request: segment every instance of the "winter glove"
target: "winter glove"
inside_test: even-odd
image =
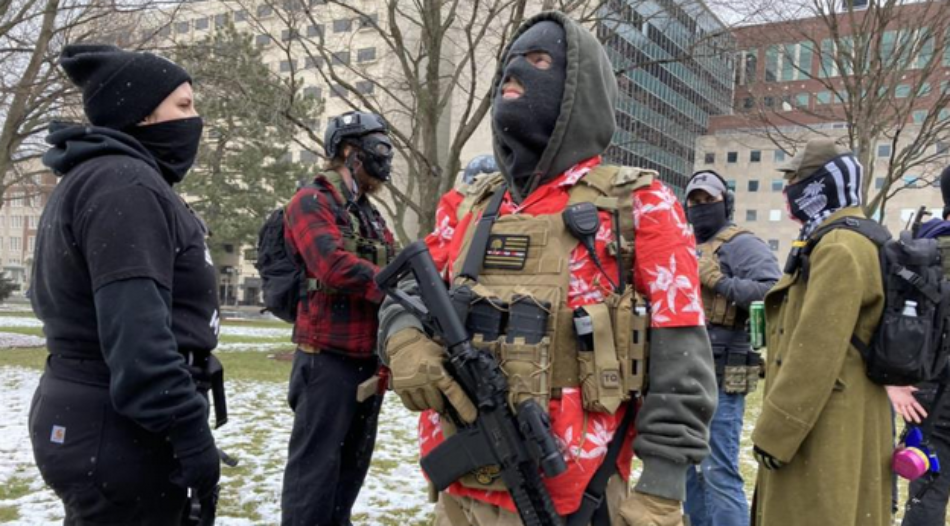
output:
[[[768,470],[773,471],[777,471],[786,465],[785,463],[777,459],[770,454],[756,446],[754,446],[753,453],[757,462]]]
[[[620,513],[626,526],[684,526],[684,522],[681,502],[635,491],[621,504]]]
[[[702,285],[712,291],[718,283],[724,276],[721,270],[718,258],[713,255],[704,255],[699,258],[698,264],[700,280]]]
[[[180,468],[171,475],[171,482],[184,488],[192,488],[199,498],[205,498],[212,495],[219,481],[220,475],[220,456],[217,448],[213,443],[203,449],[187,455],[178,457]]]
[[[393,335],[386,343],[386,350],[389,360],[393,390],[399,395],[405,407],[412,411],[421,411],[431,409],[444,414],[446,397],[455,409],[461,419],[467,423],[475,422],[477,411],[474,405],[458,384],[446,371],[443,364],[445,355],[442,346],[434,342],[418,329],[406,328]]]

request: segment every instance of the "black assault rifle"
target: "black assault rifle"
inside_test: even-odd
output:
[[[533,399],[518,404],[516,416],[509,406],[507,378],[491,355],[472,346],[467,330],[454,308],[447,290],[424,243],[418,240],[405,248],[394,261],[377,275],[376,281],[380,288],[423,322],[432,333],[440,337],[446,346],[447,358],[444,366],[478,408],[478,417],[472,425],[465,424],[456,414],[451,415],[459,431],[421,460],[422,468],[437,490],[442,491],[462,476],[479,468],[497,466],[525,526],[559,526],[563,524],[543,483],[541,472],[551,478],[566,470],[566,464],[551,431],[548,416]],[[422,301],[397,288],[398,282],[411,274],[418,283]]]

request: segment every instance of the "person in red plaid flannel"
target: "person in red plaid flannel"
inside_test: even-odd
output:
[[[372,389],[380,365],[375,353],[378,309],[383,295],[374,282],[375,273],[393,257],[394,240],[381,215],[367,198],[389,180],[393,153],[386,123],[376,114],[351,111],[330,120],[325,134],[326,168],[294,195],[285,212],[285,238],[294,258],[305,268],[307,293],[299,307],[292,340],[297,344],[290,380],[288,401],[295,414],[282,493],[282,525],[349,525],[351,511],[370,464],[382,398],[380,389]]]

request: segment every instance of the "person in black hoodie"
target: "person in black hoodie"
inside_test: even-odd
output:
[[[205,241],[207,229],[171,187],[181,181],[195,159],[203,123],[195,110],[190,77],[183,68],[161,57],[102,45],[69,45],[63,51],[59,64],[82,91],[87,125],[53,124],[47,140],[52,146],[42,161],[61,178],[41,216],[30,291],[33,310],[43,323],[49,356],[30,410],[29,425],[35,460],[45,481],[64,502],[66,524],[180,524],[188,488],[201,497],[212,495],[219,479],[220,459],[208,422],[208,406],[203,377],[215,359],[209,354],[217,344],[219,320],[214,269]]]

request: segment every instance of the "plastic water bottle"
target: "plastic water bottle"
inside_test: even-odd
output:
[[[916,301],[906,300],[902,313],[903,316],[912,317],[917,317],[917,305],[918,305]]]

